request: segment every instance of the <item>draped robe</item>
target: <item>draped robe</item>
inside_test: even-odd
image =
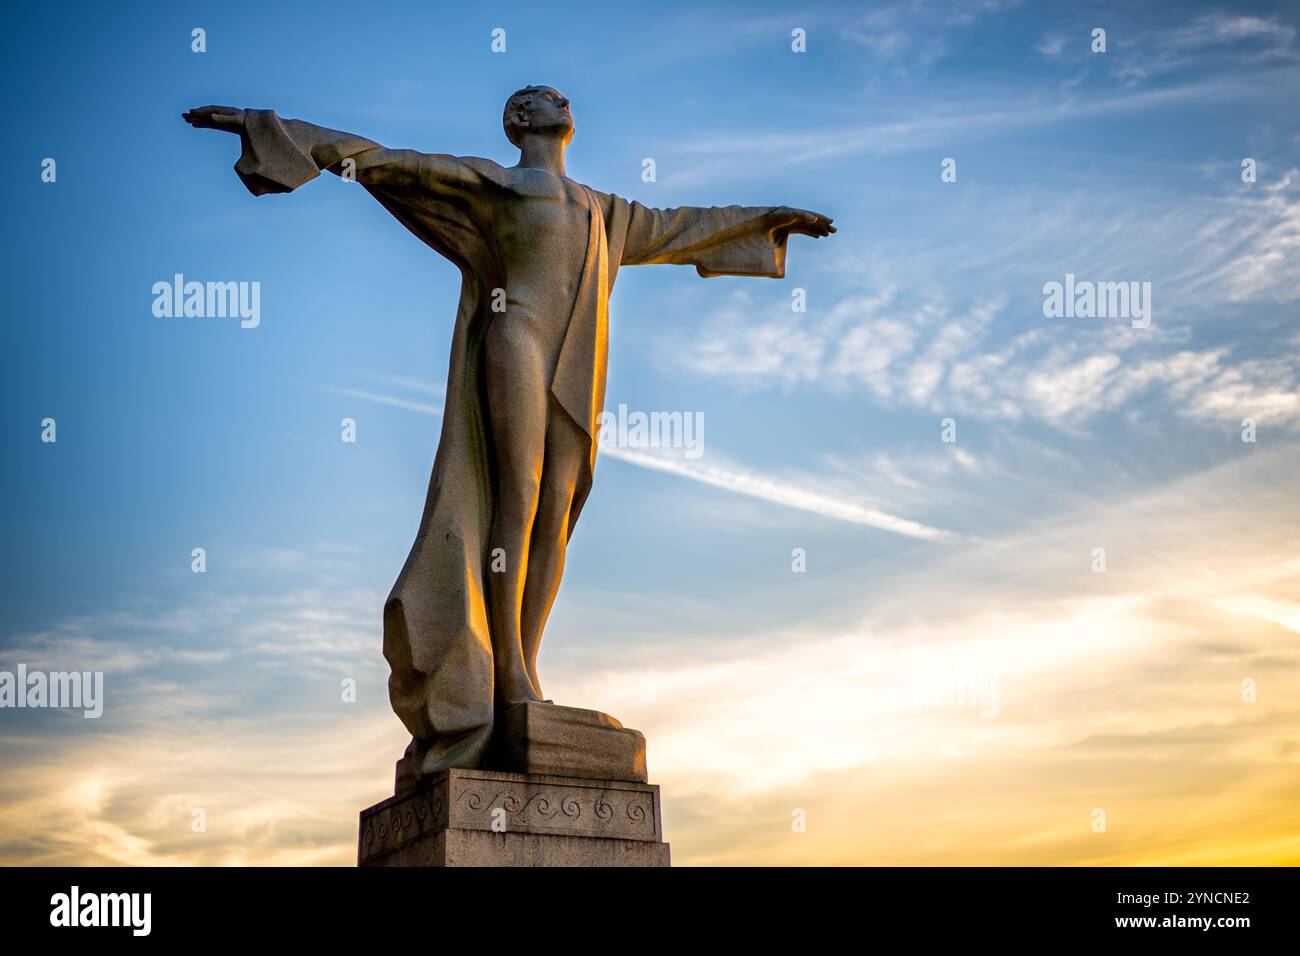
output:
[[[391,667],[390,703],[414,738],[408,752],[423,775],[449,767],[478,767],[491,737],[494,719],[492,646],[485,593],[493,512],[493,452],[483,386],[484,341],[493,290],[508,288],[509,278],[493,231],[509,203],[520,201],[519,172],[486,159],[388,149],[361,137],[279,117],[272,111],[248,110],[236,172],[253,195],[292,191],[326,170],[354,178],[415,236],[459,267],[462,283],[453,336],[442,428],[422,518],[412,549],[384,607],[384,654]],[[729,275],[783,277],[787,218],[771,207],[653,208],[581,186],[576,192],[587,206],[586,227],[571,239],[585,249],[572,308],[553,317],[566,327],[549,386],[554,398],[584,433],[590,449],[574,489],[569,518],[570,535],[591,486],[606,381],[608,301],[620,265],[692,264],[701,276]]]

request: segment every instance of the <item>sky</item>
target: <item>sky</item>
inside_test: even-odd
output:
[[[42,5],[19,0],[0,39],[11,147],[1,152],[7,274],[0,669],[103,671],[104,711],[0,709],[0,864],[353,865],[358,811],[388,796],[407,735],[388,706],[380,611],[415,534],[437,442],[459,274],[352,184],[324,176],[289,195],[253,198],[233,174],[238,142],[182,123],[180,112],[207,103],[269,109],[395,146],[515,162],[499,121],[506,96],[526,84],[554,85],[573,101],[572,179],[652,205],[792,205],[833,216],[836,236],[791,239],[785,279],[708,278],[670,266],[622,269],[612,300],[607,407],[703,416],[702,453],[612,446],[602,452],[541,651],[542,688],[559,703],[602,710],[644,732],[675,865],[1300,864],[1300,322],[1300,10],[1292,3],[658,3],[650,5],[315,3],[308,10],[253,2]],[[178,274],[197,280],[259,282],[260,321],[155,316],[153,286]],[[1045,315],[1045,286],[1068,279],[1149,288],[1150,320]]]

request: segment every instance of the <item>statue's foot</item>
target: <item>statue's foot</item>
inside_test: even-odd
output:
[[[520,705],[528,703],[552,703],[542,700],[535,696],[525,696],[513,697],[497,696],[494,707],[497,712]]]
[[[498,682],[495,696],[498,709],[531,702],[536,703],[543,701],[530,682],[525,679],[520,681]]]

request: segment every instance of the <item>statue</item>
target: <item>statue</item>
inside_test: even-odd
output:
[[[452,768],[480,767],[504,714],[543,700],[536,662],[542,633],[561,580],[567,544],[591,487],[606,380],[608,300],[621,265],[692,264],[700,275],[783,276],[786,240],[791,233],[820,237],[836,231],[824,215],[787,207],[651,208],[577,183],[565,175],[565,151],[575,132],[568,99],[550,87],[532,86],[512,94],[503,110],[504,133],[520,151],[519,164],[508,168],[486,159],[387,148],[359,136],[280,117],[273,111],[207,106],[182,114],[191,126],[237,133],[244,149],[234,169],[253,195],[290,192],[327,170],[358,182],[412,233],[459,268],[463,279],[452,345],[441,436],[419,531],[384,609],[384,653],[391,667],[390,700],[413,738],[404,761],[412,781]]]

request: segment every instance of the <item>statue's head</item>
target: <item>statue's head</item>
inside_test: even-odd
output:
[[[574,136],[574,126],[568,99],[552,87],[544,86],[530,86],[513,93],[507,101],[503,113],[503,125],[507,138],[517,147],[522,147],[523,136],[530,133],[561,136],[566,146]]]

